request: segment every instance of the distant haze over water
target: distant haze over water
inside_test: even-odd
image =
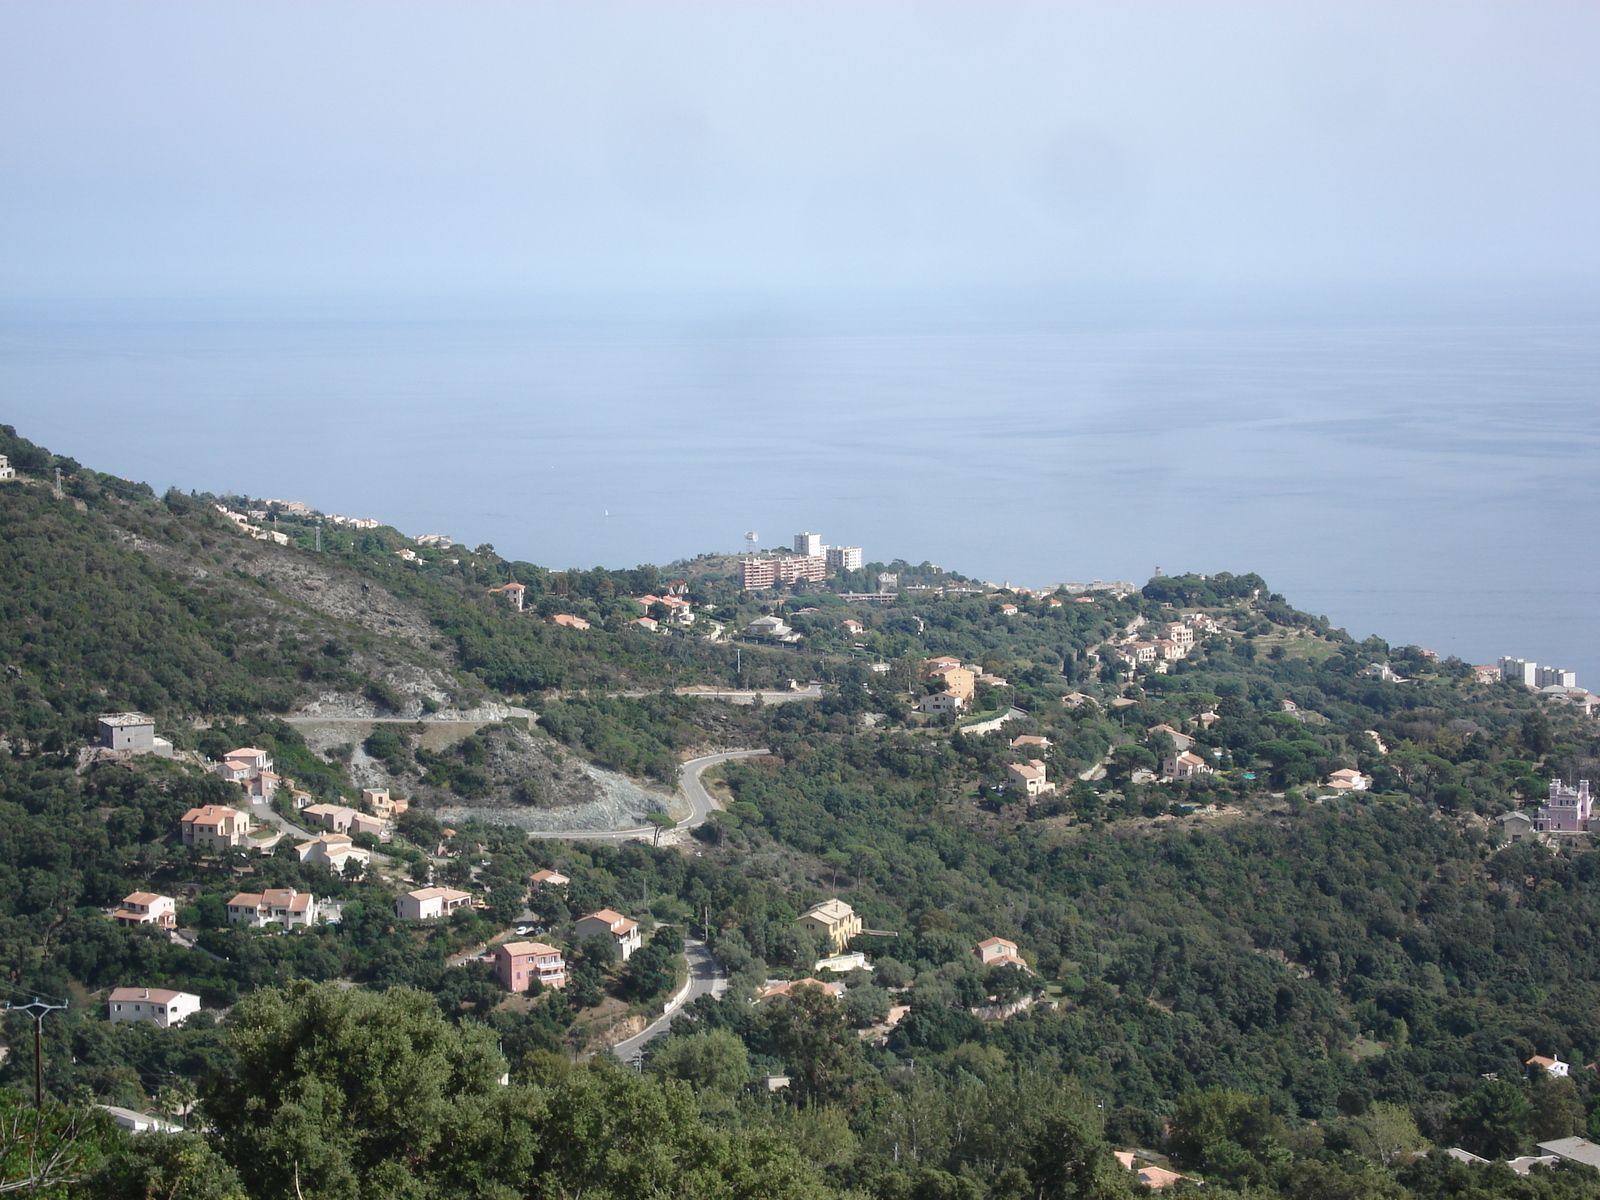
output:
[[[1293,603],[1350,629],[1485,663],[1504,653],[1577,669],[1581,685],[1600,690],[1595,450],[1600,439],[1600,308],[1589,294],[1500,296],[1175,297],[655,297],[646,302],[392,304],[10,308],[0,326],[0,421],[84,463],[153,484],[303,500],[326,511],[378,518],[412,535],[435,531],[550,566],[631,565],[741,548],[747,528],[771,547],[806,529],[885,561],[899,556],[1014,585],[1198,571],[1258,571]]]

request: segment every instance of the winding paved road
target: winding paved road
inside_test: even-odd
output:
[[[720,995],[727,987],[727,976],[715,962],[705,944],[698,939],[685,938],[685,952],[690,971],[689,986],[682,1000],[639,1034],[613,1047],[612,1052],[619,1060],[630,1063],[635,1061],[646,1043],[665,1032],[676,1015],[703,995]]]
[[[688,831],[704,823],[712,811],[719,807],[703,786],[700,776],[706,768],[728,760],[770,754],[769,748],[758,748],[714,754],[686,761],[680,768],[679,787],[691,805],[690,815],[671,829],[675,832]],[[607,831],[577,830],[530,831],[529,838],[544,839],[625,840],[635,838],[653,840],[656,834],[656,826],[648,825],[640,828]]]

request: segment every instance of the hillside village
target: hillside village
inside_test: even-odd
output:
[[[793,549],[628,571],[557,572],[376,524],[248,497],[160,497],[81,467],[57,501],[39,472],[10,479],[8,688],[1,769],[9,813],[26,829],[56,825],[91,869],[68,875],[19,857],[13,982],[70,1005],[47,1020],[45,1076],[53,1093],[86,1092],[130,1131],[180,1127],[250,997],[296,980],[432,996],[441,1018],[491,1029],[502,1047],[505,1085],[611,1052],[652,1073],[713,1042],[743,1063],[727,1104],[797,1122],[853,1090],[871,1090],[888,1112],[909,1113],[913,1062],[939,1063],[926,1087],[997,1078],[1043,1054],[1098,1095],[1118,1186],[1221,1188],[1266,1176],[1269,1148],[1232,1168],[1174,1133],[1207,1088],[1258,1088],[1286,1146],[1294,1129],[1353,1139],[1366,1117],[1345,1094],[1401,1106],[1405,1092],[1384,1071],[1402,1061],[1428,1088],[1403,1118],[1419,1153],[1430,1143],[1517,1173],[1586,1161],[1590,1080],[1567,1064],[1600,1056],[1600,1033],[1539,1007],[1555,1000],[1483,999],[1472,1020],[1499,1030],[1465,1056],[1432,1013],[1488,987],[1477,926],[1431,922],[1426,903],[1400,912],[1379,895],[1504,886],[1504,862],[1555,878],[1592,853],[1593,704],[1571,673],[1510,658],[1489,667],[1343,633],[1291,607],[1255,576],[1156,576],[1144,587],[1094,582],[1037,589],[983,583],[799,536]],[[530,768],[703,787],[706,805],[652,814],[640,829],[561,826],[575,798]],[[1318,856],[1342,853],[1339,829],[1431,848],[1371,851],[1398,882],[1356,892],[1330,910]],[[1569,1116],[1529,1119],[1505,1145],[1459,1106],[1499,1082]],[[861,1162],[892,1175],[894,1157],[865,1127],[849,1134]],[[1,1080],[31,1079],[32,1051],[15,1024]],[[95,589],[121,598],[143,631],[94,639],[117,614]],[[1201,1028],[1231,1064],[1208,1066],[1176,1041]],[[1295,1057],[1293,1022],[1316,1023],[1321,1056]],[[81,548],[46,562],[24,537]],[[26,561],[51,598],[16,590]],[[76,892],[41,892],[45,877],[71,878]],[[1309,888],[1293,915],[1277,898]]]

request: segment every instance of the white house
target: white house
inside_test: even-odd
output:
[[[583,917],[574,924],[573,941],[581,941],[590,937],[608,937],[612,939],[620,958],[625,961],[641,945],[641,936],[636,922],[610,909],[603,909]]]
[[[175,898],[144,892],[135,892],[124,898],[121,907],[111,915],[120,924],[126,926],[149,924],[168,930],[176,928]]]
[[[1197,755],[1189,752],[1168,754],[1162,760],[1162,773],[1165,778],[1172,781],[1180,781],[1214,773],[1213,768]]]
[[[445,887],[430,887],[403,893],[395,899],[395,910],[398,918],[406,920],[423,920],[441,917],[470,904],[472,899],[469,893]]]
[[[97,1104],[96,1107],[108,1113],[117,1125],[134,1133],[152,1132],[179,1133],[183,1131],[180,1125],[149,1113],[139,1112],[115,1105]]]
[[[778,616],[763,616],[752,621],[745,627],[745,636],[768,638],[783,640],[794,640],[799,636]]]
[[[227,916],[229,924],[243,924],[253,927],[259,927],[270,922],[278,922],[286,926],[297,925],[307,927],[316,924],[318,917],[318,908],[315,895],[291,889],[266,889],[261,893],[238,893],[227,903]]]
[[[199,997],[188,993],[157,988],[118,987],[111,992],[108,1003],[108,1018],[111,1023],[136,1020],[150,1020],[165,1029],[179,1023],[200,1009]]]
[[[942,691],[923,698],[917,705],[918,710],[925,713],[934,714],[957,711],[965,707],[967,701],[961,696],[949,691]]]
[[[1551,1057],[1536,1055],[1525,1062],[1528,1067],[1543,1071],[1547,1076],[1560,1078],[1569,1076],[1570,1065],[1556,1057]]]
[[[1163,723],[1150,727],[1149,734],[1165,733],[1173,742],[1174,747],[1178,752],[1189,751],[1195,743],[1195,739],[1189,735],[1183,733],[1168,724]]]
[[[246,768],[250,775],[271,771],[274,767],[273,760],[267,751],[252,747],[241,747],[227,753],[224,757],[224,763],[235,763]]]

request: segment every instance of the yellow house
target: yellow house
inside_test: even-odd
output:
[[[974,697],[976,677],[972,671],[960,666],[941,666],[928,671],[928,677],[943,682],[944,689],[958,696],[964,701],[970,702]]]
[[[848,904],[836,899],[830,899],[813,906],[796,919],[804,928],[827,939],[835,954],[842,952],[848,945],[851,938],[862,932],[862,921]]]

